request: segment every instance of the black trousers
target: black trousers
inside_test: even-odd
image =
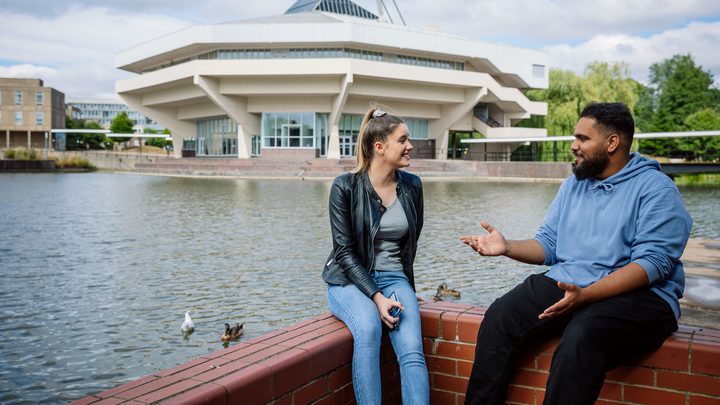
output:
[[[538,342],[561,335],[560,343],[553,356],[543,404],[571,404],[575,405],[594,404],[603,385],[606,373],[616,367],[660,347],[666,338],[677,329],[677,323],[670,305],[647,287],[586,305],[573,313],[557,318],[538,320],[539,314],[564,296],[564,291],[557,287],[557,282],[541,274],[535,274],[497,300],[488,309],[479,329],[474,362],[464,404],[504,404],[508,385],[513,373],[518,355],[522,350]]]

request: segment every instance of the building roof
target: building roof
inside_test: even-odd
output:
[[[117,99],[95,98],[82,98],[72,97],[66,99],[66,104],[121,104],[125,105],[126,104]]]
[[[547,54],[543,52],[475,40],[425,29],[418,29],[352,15],[317,11],[302,11],[306,8],[322,6],[322,1],[298,0],[289,10],[297,8],[297,12],[274,16],[249,19],[218,24],[196,25],[160,37],[119,53],[116,57],[116,66],[124,70],[140,73],[153,67],[195,56],[216,49],[243,48],[250,49],[267,48],[299,48],[352,47],[382,52],[468,63],[476,71],[490,74],[507,86],[518,88],[546,88],[548,83],[547,67]],[[533,70],[533,65],[541,66],[545,73],[538,76]]]
[[[315,11],[326,12],[341,14],[370,19],[378,19],[378,16],[374,14],[353,2],[348,0],[298,0],[284,13],[287,14]]]

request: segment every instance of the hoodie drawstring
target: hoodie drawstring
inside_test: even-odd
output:
[[[600,187],[604,188],[604,190],[608,192],[612,191],[614,187],[613,184],[607,183],[601,181],[597,181],[593,183],[592,183],[589,188],[590,190],[594,190]]]

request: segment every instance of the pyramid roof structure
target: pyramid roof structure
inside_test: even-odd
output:
[[[364,8],[349,0],[297,0],[284,14],[290,14],[315,11],[327,12],[331,13],[340,14],[369,19],[377,20],[379,17]]]

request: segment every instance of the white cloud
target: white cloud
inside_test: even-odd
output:
[[[715,72],[716,81],[720,79],[720,65],[718,23],[691,23],[701,17],[720,16],[720,2],[715,0],[611,0],[599,2],[592,0],[455,0],[440,1],[419,0],[396,0],[409,26],[420,28],[432,26],[444,32],[471,38],[510,43],[548,50],[554,66],[581,72],[587,62],[598,60],[630,62],[635,79],[646,81],[649,65],[678,53],[692,53],[700,65]],[[0,67],[0,76],[37,77],[71,97],[113,96],[115,81],[132,75],[116,68],[113,61],[118,52],[193,24],[231,21],[283,13],[295,0],[271,1],[177,0],[74,0],[59,3],[54,0],[0,0]],[[357,0],[358,4],[373,12],[377,11],[377,0]],[[384,0],[395,20],[399,22],[392,1]]]
[[[402,11],[410,25],[416,24],[421,25],[431,24],[440,26],[445,32],[475,38],[514,38],[514,42],[543,43],[573,43],[602,34],[634,34],[653,33],[683,26],[696,19],[720,14],[720,2],[713,0],[610,0],[606,1],[586,0],[473,0],[437,1],[415,0],[401,3]]]
[[[125,13],[102,8],[87,8],[71,7],[52,19],[32,15],[0,13],[0,58],[10,65],[0,69],[0,75],[14,77],[36,77],[44,80],[45,85],[53,87],[71,97],[103,97],[114,96],[114,81],[130,75],[114,68],[114,59],[117,52],[172,31],[188,26],[189,22],[159,15],[149,15]]]
[[[650,65],[672,57],[676,54],[690,54],[694,57],[696,64],[701,65],[705,71],[709,70],[713,73],[716,84],[720,84],[720,29],[720,22],[712,23],[691,23],[685,28],[669,30],[646,38],[627,35],[599,35],[576,46],[563,45],[551,46],[544,48],[550,54],[551,66],[581,73],[588,63],[597,60],[611,62],[625,61],[629,63],[633,78],[639,81],[646,83],[648,79]]]

